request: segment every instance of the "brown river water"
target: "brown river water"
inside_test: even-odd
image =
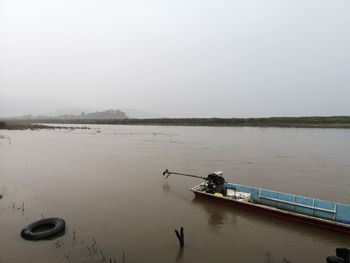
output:
[[[227,181],[350,204],[350,130],[338,129],[250,128],[147,126],[103,126],[91,125],[89,130],[0,131],[3,136],[9,136],[11,140],[0,139],[0,190],[3,196],[0,200],[0,263],[45,262],[102,262],[101,250],[107,262],[124,262],[138,262],[239,262],[326,262],[327,255],[335,255],[335,247],[350,247],[350,236],[345,234],[255,213],[206,200],[196,199],[190,189],[202,180],[174,175],[165,180],[162,176],[163,169],[206,176],[211,171],[222,170]],[[35,242],[23,240],[20,236],[21,229],[35,220],[52,216],[65,218],[67,226],[65,234],[55,239]],[[185,248],[180,250],[174,231],[182,226],[185,230]]]

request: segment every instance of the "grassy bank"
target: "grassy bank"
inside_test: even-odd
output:
[[[281,117],[259,118],[167,118],[145,119],[69,119],[38,119],[10,121],[14,123],[19,122],[23,125],[39,125],[34,123],[49,123],[72,124],[104,124],[127,125],[164,125],[187,126],[233,126],[242,127],[246,126],[251,127],[300,127],[311,128],[309,127],[322,128],[350,128],[350,116],[333,116],[331,117]]]
[[[68,127],[56,126],[39,124],[26,120],[5,120],[7,121],[2,120],[1,122],[0,120],[0,130],[30,130],[49,129],[90,129],[87,127]]]

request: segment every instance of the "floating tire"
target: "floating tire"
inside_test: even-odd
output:
[[[21,232],[21,237],[27,240],[38,240],[47,239],[55,236],[61,233],[65,230],[65,222],[63,219],[59,218],[47,218],[45,219],[39,220],[30,224],[24,229]]]

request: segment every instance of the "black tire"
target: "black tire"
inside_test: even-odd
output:
[[[63,219],[59,218],[47,218],[45,219],[39,220],[30,224],[24,229],[21,232],[21,237],[27,240],[38,240],[47,239],[56,235],[64,231],[65,229],[65,222]],[[39,228],[42,227],[46,229],[42,231],[36,231],[34,230]]]

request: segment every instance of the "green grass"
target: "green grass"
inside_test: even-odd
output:
[[[350,116],[342,116],[320,117],[280,117],[258,118],[167,118],[145,119],[68,119],[52,119],[18,120],[6,120],[8,126],[11,125],[21,125],[24,127],[35,127],[33,123],[50,123],[73,124],[105,124],[128,125],[166,125],[189,126],[241,126],[264,127],[308,127],[331,128],[350,128]]]

